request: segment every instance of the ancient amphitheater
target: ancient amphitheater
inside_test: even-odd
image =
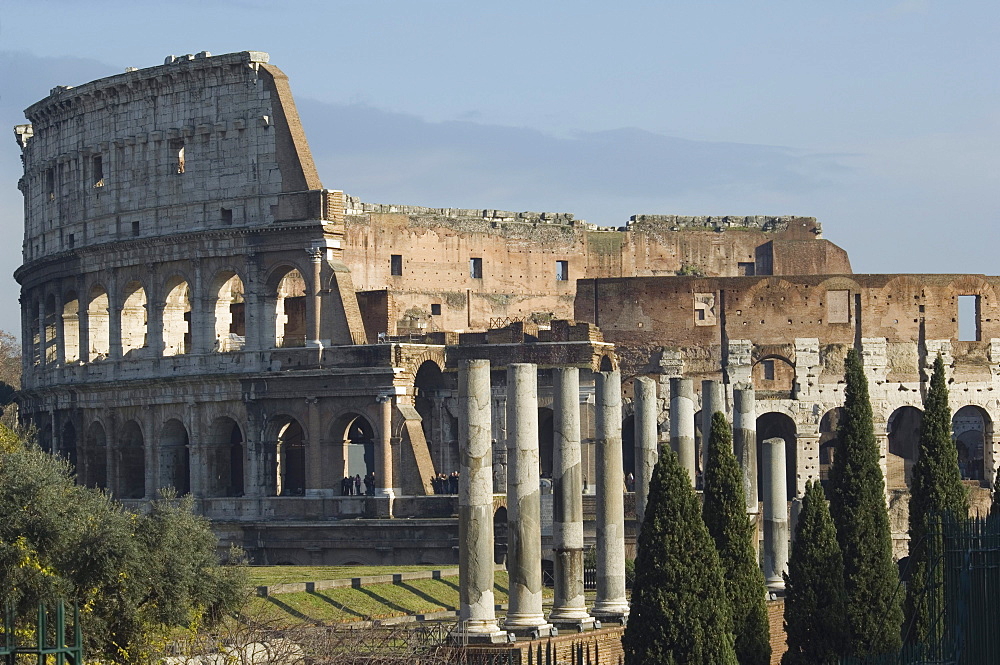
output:
[[[512,362],[536,363],[540,369],[538,411],[542,476],[552,472],[552,368],[579,367],[585,494],[594,491],[594,372],[615,366],[623,375],[624,475],[635,468],[632,392],[636,376],[657,381],[661,442],[670,440],[670,378],[718,381],[721,405],[732,412],[733,389],[754,386],[757,436],[787,441],[789,499],[827,472],[843,397],[842,364],[848,348],[861,348],[868,372],[891,503],[905,491],[930,364],[939,352],[946,360],[963,475],[973,487],[991,483],[1000,455],[994,424],[1000,414],[1000,278],[977,275],[853,275],[846,251],[825,240],[814,218],[635,216],[618,229],[598,228],[565,214],[424,208],[366,204],[320,183],[286,78],[260,51],[216,56],[202,53],[72,87],[59,87],[25,111],[29,123],[14,128],[24,163],[25,228],[21,285],[23,358],[22,415],[39,428],[42,445],[71,459],[82,483],[106,488],[123,501],[142,503],[167,486],[192,495],[226,540],[241,544],[259,561],[305,563],[443,563],[456,561],[456,500],[432,478],[458,470],[457,371],[459,360],[488,358],[493,366],[494,490],[504,492],[507,439],[505,369]],[[959,339],[959,310],[973,312],[975,333]],[[344,495],[344,476],[361,476],[363,495]],[[674,426],[700,437],[695,421]],[[906,524],[896,511],[898,536]]]

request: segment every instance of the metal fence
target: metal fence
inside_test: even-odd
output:
[[[849,658],[842,661],[846,665],[984,665],[1000,663],[1000,519],[995,517],[957,520],[949,515],[933,519],[928,534],[928,566],[927,583],[918,598],[928,606],[931,622],[928,638],[925,643],[907,644],[900,652],[861,659]]]
[[[78,608],[74,603],[70,611],[69,623],[68,625],[65,605],[60,601],[51,608],[43,604],[39,604],[36,620],[32,622],[26,619],[19,623],[11,603],[5,603],[0,641],[0,658],[5,665],[22,664],[33,660],[39,665],[83,665],[83,650]]]

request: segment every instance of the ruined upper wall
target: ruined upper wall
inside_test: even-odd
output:
[[[24,112],[32,125],[15,128],[25,173],[19,184],[26,201],[24,263],[63,251],[105,242],[221,228],[265,225],[281,219],[307,218],[313,212],[292,193],[321,188],[284,73],[268,64],[267,53],[246,52],[215,56],[203,52],[195,56],[169,57],[163,66],[129,71],[74,87],[60,86]]]

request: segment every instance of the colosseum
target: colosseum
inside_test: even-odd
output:
[[[634,216],[619,228],[596,227],[567,214],[374,205],[321,186],[285,75],[260,51],[213,56],[204,52],[72,87],[59,86],[24,112],[30,123],[14,128],[25,170],[19,185],[25,204],[23,264],[14,274],[21,287],[23,362],[21,415],[38,428],[41,445],[73,462],[79,479],[139,508],[167,486],[192,495],[225,541],[241,544],[257,561],[275,563],[448,563],[456,561],[455,499],[435,477],[458,470],[456,368],[460,359],[489,358],[494,369],[493,408],[495,491],[505,488],[505,367],[512,362],[538,363],[541,476],[552,471],[552,394],[547,368],[580,367],[585,479],[594,477],[594,372],[611,365],[623,371],[624,475],[634,467],[631,394],[635,377],[652,377],[659,385],[661,442],[669,440],[670,377],[720,381],[730,410],[734,387],[755,387],[758,438],[783,437],[788,444],[789,499],[802,492],[806,480],[826,477],[843,397],[843,360],[849,348],[861,349],[868,374],[891,504],[903,504],[930,365],[939,353],[946,360],[962,474],[971,487],[989,486],[1000,460],[1000,443],[993,425],[1000,413],[1000,278],[980,275],[853,274],[847,252],[827,240],[813,218]],[[906,520],[896,511],[895,530],[902,540]],[[345,487],[345,477],[363,478],[358,488]]]

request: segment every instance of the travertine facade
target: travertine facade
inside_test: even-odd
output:
[[[564,214],[421,208],[368,204],[321,187],[285,77],[263,53],[197,54],[74,87],[60,87],[25,111],[30,124],[14,128],[24,163],[25,235],[21,285],[23,358],[22,414],[39,428],[42,444],[72,459],[81,482],[106,487],[122,500],[146,501],[167,485],[191,494],[225,537],[242,544],[261,561],[313,563],[455,561],[455,496],[433,496],[431,477],[459,469],[457,367],[462,360],[490,360],[492,371],[493,490],[502,494],[506,480],[506,367],[514,362],[537,364],[540,473],[553,473],[553,368],[580,368],[582,485],[591,494],[596,477],[594,374],[620,369],[624,380],[623,474],[635,468],[631,383],[641,375],[657,382],[660,442],[667,442],[671,377],[721,380],[728,406],[735,386],[756,388],[757,437],[786,439],[790,493],[800,492],[807,478],[823,476],[842,398],[842,358],[852,344],[864,351],[892,489],[904,488],[928,366],[941,351],[950,369],[957,438],[969,482],[991,480],[1000,452],[992,424],[1000,413],[1000,279],[980,276],[853,275],[845,251],[821,237],[816,219],[796,217],[684,217],[637,215],[621,229],[601,229]],[[955,319],[960,296],[976,299],[977,340],[959,341]],[[375,497],[343,496],[348,474]],[[683,440],[700,436],[693,423],[682,423]]]

